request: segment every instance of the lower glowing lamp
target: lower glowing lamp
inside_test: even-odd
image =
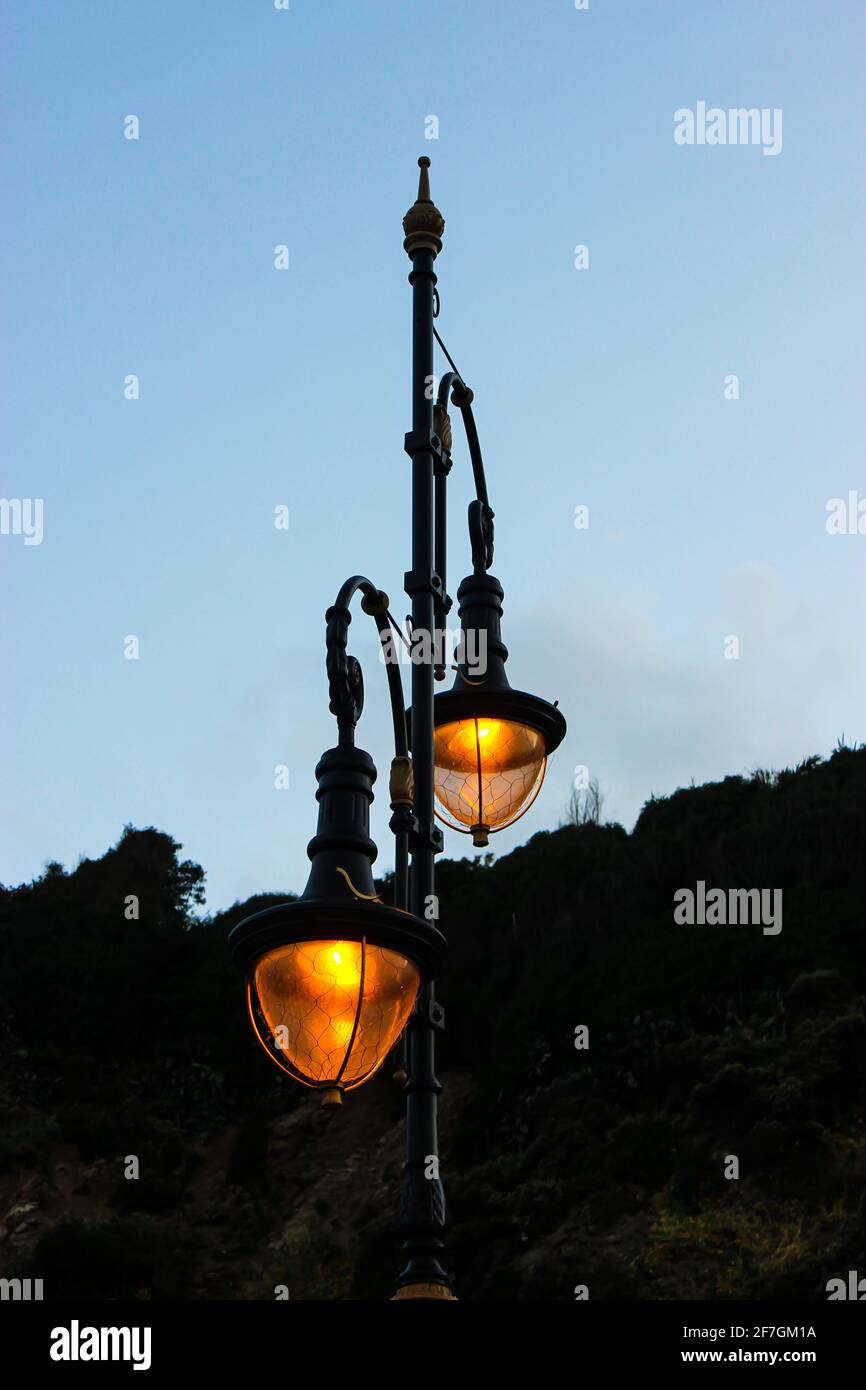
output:
[[[368,754],[357,748],[335,748],[324,754],[318,766],[319,830],[307,849],[313,867],[301,898],[268,908],[241,921],[230,931],[229,946],[236,964],[245,973],[249,1016],[257,1038],[274,1064],[297,1081],[320,1092],[325,1103],[340,1103],[343,1094],[365,1083],[379,1070],[407,1024],[422,982],[435,977],[444,957],[445,941],[435,924],[378,900],[371,874],[377,848],[369,836],[369,812],[375,769]]]

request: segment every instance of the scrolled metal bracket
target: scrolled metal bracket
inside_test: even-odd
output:
[[[362,715],[364,704],[364,686],[362,669],[358,660],[347,653],[348,629],[352,617],[348,607],[336,603],[326,611],[326,668],[329,684],[329,709],[337,719],[340,730],[344,732],[352,732]]]
[[[361,607],[376,623],[382,648],[389,689],[395,748],[397,757],[408,755],[405,707],[399,665],[390,653],[393,645],[392,629],[400,632],[390,612],[388,595],[361,575],[352,575],[342,586],[333,605],[326,612],[326,668],[329,684],[329,708],[337,718],[341,741],[353,743],[355,728],[364,709],[364,679],[359,661],[347,653],[348,630],[351,619],[350,605],[356,592],[362,593]]]
[[[482,571],[486,573],[492,567],[494,548],[494,528],[493,524],[494,512],[486,502],[476,498],[468,507],[468,522],[473,566],[476,572]]]

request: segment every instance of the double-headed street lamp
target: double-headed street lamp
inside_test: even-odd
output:
[[[454,369],[442,377],[435,402],[430,391],[438,300],[434,262],[441,248],[444,220],[430,198],[427,157],[421,157],[418,198],[403,220],[413,296],[412,424],[404,445],[412,461],[412,567],[404,577],[411,603],[411,710],[406,710],[387,596],[362,575],[347,580],[325,618],[330,707],[337,719],[338,744],[324,753],[317,767],[318,827],[307,851],[313,866],[300,899],[265,910],[240,922],[229,935],[231,953],[247,978],[248,1011],[258,1039],[277,1066],[333,1104],[377,1072],[405,1029],[406,1165],[400,1220],[405,1261],[394,1298],[451,1299],[450,1278],[443,1264],[446,1206],[438,1165],[437,1104],[441,1086],[435,1074],[435,1036],[445,1018],[433,985],[446,953],[434,890],[434,857],[444,846],[436,815],[480,845],[524,813],[541,787],[547,758],[563,739],[567,725],[556,705],[511,688],[504,669],[508,653],[500,635],[503,589],[489,571],[493,555],[493,520],[472,408],[473,394]],[[384,905],[376,891],[371,870],[378,851],[368,831],[376,770],[370,755],[355,746],[354,731],[364,706],[361,664],[346,652],[351,601],[360,591],[362,608],[377,624],[388,677],[395,747],[390,776],[391,828],[395,837],[394,905]],[[453,688],[434,697],[434,679],[444,679],[443,635],[451,602],[446,589],[446,484],[451,465],[450,401],[463,416],[477,494],[468,511],[473,573],[457,589],[461,630]]]

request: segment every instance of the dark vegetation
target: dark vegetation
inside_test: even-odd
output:
[[[631,836],[618,826],[587,823],[541,834],[499,862],[442,862],[439,896],[452,959],[439,991],[448,1011],[440,1071],[446,1084],[441,1133],[457,1293],[467,1299],[571,1299],[576,1284],[588,1284],[591,1298],[824,1298],[827,1279],[866,1267],[866,954],[864,950],[866,750],[840,747],[829,760],[809,759],[796,770],[692,788],[646,805]],[[202,922],[197,916],[204,875],[163,832],[127,828],[117,847],[67,873],[54,864],[34,884],[0,891],[0,1274],[43,1277],[47,1297],[272,1298],[279,1283],[300,1299],[384,1298],[397,1265],[393,1235],[401,1182],[402,1097],[384,1073],[334,1114],[270,1067],[251,1035],[224,942],[232,922],[278,897],[266,894]],[[783,931],[770,938],[757,926],[680,926],[673,922],[673,893],[702,879],[710,886],[783,889]],[[126,920],[123,906],[132,893],[140,899],[140,920]],[[724,1179],[726,1155],[739,1157],[740,1180]],[[123,1177],[127,1155],[140,1158],[140,1180]],[[589,1050],[573,1046],[577,1026],[589,1027]]]

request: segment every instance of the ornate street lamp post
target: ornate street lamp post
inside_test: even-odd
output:
[[[411,709],[406,712],[399,666],[393,658],[395,624],[386,595],[362,575],[347,580],[325,618],[330,707],[337,719],[338,742],[317,765],[318,832],[308,847],[312,870],[301,898],[255,914],[236,925],[228,938],[233,957],[246,976],[248,1008],[255,1034],[273,1061],[296,1080],[319,1091],[324,1103],[335,1104],[378,1071],[401,1034],[405,1032],[406,1166],[400,1220],[404,1261],[394,1299],[454,1299],[444,1261],[445,1196],[438,1170],[436,1036],[445,1018],[435,994],[435,980],[445,956],[434,886],[434,861],[444,842],[435,815],[481,844],[528,809],[543,780],[547,757],[565,737],[565,720],[554,704],[511,688],[505,673],[506,650],[500,634],[503,589],[489,571],[493,555],[493,520],[472,408],[473,394],[454,369],[443,376],[435,403],[431,392],[437,299],[434,262],[442,247],[444,220],[430,198],[427,157],[421,157],[418,197],[403,221],[413,299],[412,422],[404,447],[412,462],[412,555],[404,586],[412,605]],[[387,670],[395,743],[390,790],[395,851],[394,906],[381,903],[371,873],[377,850],[368,830],[376,769],[368,754],[355,746],[354,731],[363,709],[363,676],[357,659],[346,654],[351,600],[360,591],[362,609],[376,621]],[[462,633],[454,687],[434,698],[434,680],[446,676],[441,637],[451,604],[445,576],[446,480],[452,464],[449,403],[461,409],[478,496],[468,509],[473,572],[457,589]]]

